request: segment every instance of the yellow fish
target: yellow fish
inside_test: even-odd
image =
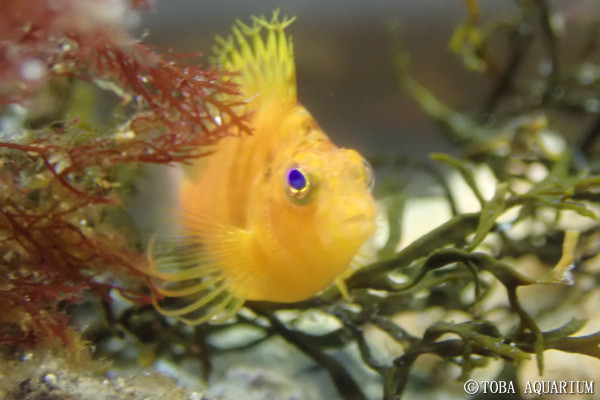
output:
[[[375,203],[370,192],[373,176],[369,165],[356,151],[336,147],[305,108],[297,100],[292,41],[283,32],[294,18],[279,19],[276,11],[271,20],[254,17],[251,27],[239,22],[233,27],[233,37],[218,40],[215,60],[223,69],[239,73],[230,78],[242,86],[254,134],[222,139],[216,146],[214,154],[200,159],[192,167],[180,186],[178,206],[181,212],[181,236],[152,245],[149,260],[155,306],[164,315],[177,317],[187,323],[222,322],[234,316],[246,300],[294,302],[309,298],[335,281],[347,268],[359,249],[375,229]]]

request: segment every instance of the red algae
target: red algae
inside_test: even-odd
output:
[[[136,266],[147,261],[126,234],[105,221],[105,215],[121,205],[115,169],[122,166],[143,163],[165,164],[184,162],[209,153],[201,147],[213,144],[224,136],[250,133],[240,101],[231,100],[238,93],[238,86],[223,77],[224,73],[211,68],[189,65],[174,56],[167,58],[125,34],[128,15],[138,8],[149,8],[144,0],[45,0],[4,0],[0,31],[0,105],[27,108],[31,97],[41,90],[53,79],[66,76],[69,82],[111,82],[118,87],[122,103],[134,104],[131,118],[114,131],[102,132],[64,114],[61,121],[52,120],[45,126],[28,129],[26,119],[14,132],[0,132],[0,342],[31,346],[50,336],[69,342],[64,305],[80,300],[84,291],[88,290],[100,296],[107,296],[110,289],[119,289],[124,296],[144,302],[149,300],[135,289],[130,289],[124,281],[140,279]]]

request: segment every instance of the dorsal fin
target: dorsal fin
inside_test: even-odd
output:
[[[251,103],[259,104],[264,102],[275,101],[282,103],[288,102],[292,103],[296,102],[296,87],[295,66],[292,41],[283,31],[294,21],[295,17],[290,18],[284,17],[280,22],[277,9],[269,22],[265,17],[253,17],[253,25],[247,25],[238,20],[232,29],[233,33],[226,40],[218,36],[213,61],[224,69],[240,74],[235,76],[231,79],[242,86],[242,90]]]

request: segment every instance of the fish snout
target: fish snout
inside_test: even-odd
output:
[[[370,197],[363,199],[358,199],[348,198],[346,202],[335,209],[330,209],[329,229],[325,229],[321,231],[322,235],[321,239],[324,244],[339,246],[359,247],[374,233],[376,225],[375,220],[376,211],[374,200]]]
[[[339,224],[338,229],[342,235],[351,238],[355,238],[358,240],[364,240],[373,234],[375,227],[375,219],[371,215],[367,214],[359,214],[346,219]]]

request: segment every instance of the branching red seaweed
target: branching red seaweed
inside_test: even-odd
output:
[[[10,342],[31,345],[46,337],[57,337],[67,342],[64,304],[79,300],[86,289],[104,297],[113,288],[121,290],[126,297],[144,301],[144,297],[115,278],[140,275],[135,267],[146,260],[126,236],[104,220],[106,212],[120,205],[115,170],[124,164],[186,162],[210,153],[212,145],[225,136],[251,133],[237,86],[216,69],[187,65],[174,56],[168,58],[128,37],[124,32],[129,15],[139,7],[148,8],[146,0],[4,0],[0,31],[0,105],[18,104],[28,110],[28,100],[54,77],[67,76],[72,81],[113,82],[123,104],[135,104],[133,115],[114,132],[96,131],[71,118],[35,130],[22,127],[15,132],[0,132],[0,343]]]

